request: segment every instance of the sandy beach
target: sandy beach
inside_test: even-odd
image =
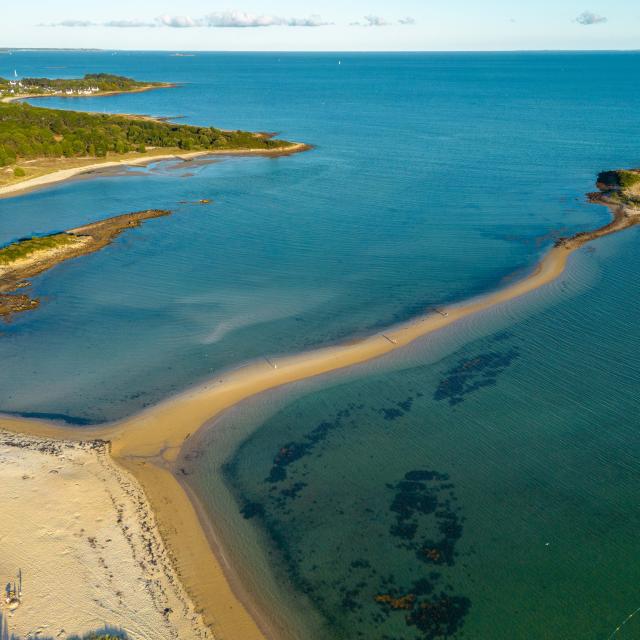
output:
[[[97,428],[75,429],[44,421],[0,416],[0,427],[18,433],[26,433],[55,438],[99,438],[111,441],[111,454],[116,462],[132,473],[142,486],[159,523],[159,529],[184,587],[217,637],[250,640],[272,636],[256,615],[250,616],[251,602],[247,598],[244,605],[230,587],[233,572],[226,562],[222,550],[210,544],[204,529],[208,525],[200,520],[193,503],[177,479],[175,465],[185,441],[213,418],[236,403],[266,390],[368,361],[401,348],[420,338],[476,313],[521,297],[553,281],[563,273],[570,255],[593,239],[619,231],[640,222],[639,213],[612,206],[613,221],[598,229],[560,240],[543,258],[529,275],[494,292],[442,309],[361,339],[292,356],[258,361],[210,380],[205,384],[169,399],[122,421]]]
[[[20,604],[10,607],[3,598],[0,610],[10,636],[63,638],[109,627],[124,630],[131,639],[208,638],[212,636],[183,589],[156,529],[154,515],[137,481],[112,462],[105,443],[54,441],[0,432],[0,501],[2,513],[0,572],[4,585],[15,580],[20,592],[20,580],[16,576],[21,572]]]
[[[301,152],[310,149],[308,145],[301,143],[293,143],[291,146],[284,148],[253,150],[248,149],[228,150],[209,150],[184,153],[180,152],[169,153],[160,151],[155,153],[151,150],[138,156],[115,160],[105,160],[80,166],[57,170],[0,187],[0,198],[16,196],[58,183],[66,181],[83,174],[116,167],[137,166],[143,166],[163,160],[178,160],[187,161],[194,158],[209,156],[242,156],[255,155],[277,157]]]

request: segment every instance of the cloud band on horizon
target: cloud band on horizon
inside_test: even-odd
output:
[[[159,27],[180,28],[252,28],[276,26],[297,27],[316,27],[330,25],[334,23],[324,21],[319,15],[312,15],[306,18],[288,18],[272,15],[260,15],[237,11],[213,12],[201,18],[193,18],[189,16],[179,16],[163,15],[149,21],[139,20],[112,20],[101,22],[71,19],[63,20],[59,22],[39,25],[50,27],[99,27],[122,28],[155,28]]]
[[[124,19],[99,22],[79,19],[66,19],[59,22],[38,25],[45,27],[61,27],[78,28],[97,27],[120,28],[154,28],[165,27],[178,29],[191,28],[260,28],[276,26],[285,27],[317,27],[334,25],[335,23],[323,20],[320,16],[315,14],[305,18],[288,18],[272,15],[261,15],[238,11],[223,11],[211,13],[199,18],[194,18],[184,15],[162,15],[150,20]],[[363,22],[351,22],[349,26],[359,26],[374,27],[391,26],[392,23],[379,16],[373,15],[366,15]],[[396,22],[400,25],[413,25],[417,23],[413,17],[403,17]]]

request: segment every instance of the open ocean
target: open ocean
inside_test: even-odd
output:
[[[401,54],[199,54],[187,58],[161,53],[23,52],[0,56],[0,76],[75,76],[98,71],[183,83],[179,88],[125,96],[39,101],[43,106],[176,117],[178,122],[267,131],[315,146],[311,152],[282,158],[232,158],[204,164],[171,162],[85,178],[0,202],[0,245],[32,233],[49,233],[121,213],[155,207],[176,212],[126,233],[101,252],[58,266],[32,282],[43,306],[0,328],[0,411],[62,417],[79,424],[117,419],[248,360],[300,351],[356,336],[491,289],[531,269],[556,236],[603,224],[609,212],[584,200],[600,169],[640,166],[640,86],[635,80],[640,53]],[[640,452],[640,232],[636,229],[594,243],[573,256],[564,277],[530,296],[481,314],[373,363],[262,395],[234,408],[201,436],[188,464],[189,480],[213,519],[245,585],[287,640],[433,640],[446,637],[473,640],[624,640],[640,637],[640,613],[612,637],[615,627],[640,605],[639,523]],[[210,207],[182,204],[211,197]]]

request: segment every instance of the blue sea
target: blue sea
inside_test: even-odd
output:
[[[501,286],[531,270],[556,237],[603,224],[608,211],[584,200],[600,169],[639,166],[640,88],[634,80],[640,53],[379,54],[197,54],[22,51],[0,56],[0,74],[73,76],[102,71],[180,83],[177,88],[126,96],[38,101],[43,106],[170,117],[179,122],[266,131],[313,145],[312,152],[281,158],[219,158],[210,163],[163,162],[115,173],[101,173],[0,202],[0,245],[32,233],[48,233],[118,214],[157,206],[175,212],[124,234],[102,252],[66,263],[32,280],[42,306],[3,325],[0,337],[0,411],[57,417],[80,424],[118,419],[244,362],[338,342]],[[269,393],[236,407],[199,437],[188,463],[191,484],[215,519],[243,582],[284,638],[415,640],[447,639],[606,639],[640,603],[636,501],[640,484],[637,450],[640,417],[639,233],[633,230],[600,241],[574,255],[563,278],[527,297],[463,322],[380,361]],[[613,637],[618,640],[640,636],[640,619],[633,618]],[[190,204],[204,197],[214,201],[208,207]]]

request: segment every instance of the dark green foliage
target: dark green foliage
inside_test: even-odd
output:
[[[640,183],[640,170],[614,170],[612,171],[603,171],[598,176],[597,182],[599,187],[604,190],[628,189]]]
[[[44,157],[103,157],[110,153],[122,153],[145,150],[150,147],[163,148],[178,148],[186,150],[231,150],[238,149],[263,150],[287,147],[289,143],[258,136],[250,132],[238,131],[231,132],[209,127],[200,127],[115,115],[97,114],[41,108],[21,103],[0,103],[0,166],[12,164],[19,159],[30,159]]]
[[[604,190],[615,189],[621,187],[619,178],[618,171],[603,171],[598,174],[597,183],[600,188]]]

